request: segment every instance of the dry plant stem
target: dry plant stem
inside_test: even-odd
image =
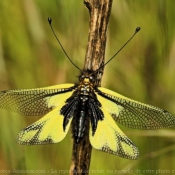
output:
[[[89,69],[90,70],[97,70],[100,66],[104,64],[104,60],[106,41],[106,33],[110,15],[112,4],[112,0],[84,0],[84,4],[88,9],[90,14],[89,29],[88,43],[86,52],[84,68],[85,70]],[[87,131],[83,139],[80,143],[80,144],[73,143],[72,160],[70,170],[70,174],[73,175],[87,175],[89,174],[89,170],[91,154],[92,148],[89,139],[89,132],[90,131]],[[101,75],[103,74],[103,70],[102,69],[98,77],[98,85],[100,85],[101,79]],[[88,130],[89,130],[89,126],[88,125]]]
[[[89,24],[90,25],[89,29],[88,44],[86,52],[84,69],[85,68],[86,69],[95,70],[99,68],[104,62],[105,49],[106,43],[106,36],[107,28],[111,10],[112,4],[112,0],[85,0],[84,2],[89,11],[90,15],[90,19]]]

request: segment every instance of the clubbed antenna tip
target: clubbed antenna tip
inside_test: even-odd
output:
[[[137,27],[135,31],[136,34],[138,32],[142,29],[139,27]]]
[[[48,21],[50,25],[52,22],[52,18],[48,17]]]

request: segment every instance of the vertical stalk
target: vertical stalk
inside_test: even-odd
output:
[[[89,26],[88,44],[87,46],[85,59],[84,68],[85,70],[89,69],[90,70],[97,70],[100,66],[104,64],[104,59],[106,43],[106,33],[110,15],[112,4],[112,0],[84,0],[84,3],[88,10],[90,15]],[[80,144],[73,143],[72,160],[70,170],[70,175],[87,175],[89,174],[89,170],[91,155],[92,147],[89,140],[89,131],[88,131],[87,131],[83,139],[80,143]],[[101,70],[101,71],[98,75],[98,85],[100,86],[102,74],[103,74],[103,70]],[[88,129],[89,130],[89,126]]]

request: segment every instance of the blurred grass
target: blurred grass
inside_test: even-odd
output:
[[[85,8],[82,1],[71,0],[67,1],[60,0],[50,1],[35,0],[25,1],[16,0],[16,1],[9,0],[0,2],[0,90],[19,88],[30,88],[48,86],[63,83],[70,83],[76,81],[76,77],[79,73],[68,61],[60,48],[49,27],[47,20],[48,17],[52,17],[54,29],[70,57],[79,67],[83,67],[87,41],[89,20],[88,16],[88,12]],[[175,115],[175,41],[175,26],[174,19],[175,15],[174,0],[165,1],[161,0],[148,1],[132,0],[114,0],[109,26],[106,53],[106,60],[110,58],[124,43],[133,33],[136,27],[140,26],[141,30],[137,35],[112,62],[106,66],[102,83],[102,86],[120,93],[131,98],[160,107],[169,111]],[[19,170],[24,169],[33,170],[47,170],[45,171],[57,170],[57,174],[61,174],[58,170],[69,170],[71,159],[72,143],[70,134],[63,141],[57,144],[40,146],[24,146],[16,144],[15,139],[18,132],[23,128],[38,119],[38,117],[26,117],[2,110],[0,110],[0,170]],[[123,174],[118,170],[126,170],[131,169],[130,174],[156,174],[157,170],[168,170],[168,173],[164,172],[163,174],[173,174],[175,159],[175,131],[172,129],[146,131],[133,130],[120,126],[122,129],[138,147],[140,151],[140,158],[135,161],[128,160],[101,152],[97,151],[93,149],[90,174]],[[154,171],[154,173],[148,173],[149,169]],[[16,174],[14,173],[3,173],[6,174]],[[39,172],[35,174],[43,174]]]

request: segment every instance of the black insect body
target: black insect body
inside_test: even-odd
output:
[[[103,120],[104,115],[100,108],[101,106],[100,102],[99,102],[95,93],[95,89],[98,88],[94,86],[95,82],[94,77],[92,73],[89,73],[92,71],[82,71],[82,75],[79,76],[79,81],[80,83],[75,85],[75,90],[71,97],[66,100],[66,103],[62,108],[60,112],[64,117],[63,127],[65,131],[65,129],[67,124],[71,117],[73,117],[73,126],[72,124],[73,130],[73,136],[77,144],[82,139],[84,135],[84,133],[87,129],[86,127],[90,125],[86,123],[91,121],[92,131],[92,136],[95,133],[98,123],[99,120]]]

